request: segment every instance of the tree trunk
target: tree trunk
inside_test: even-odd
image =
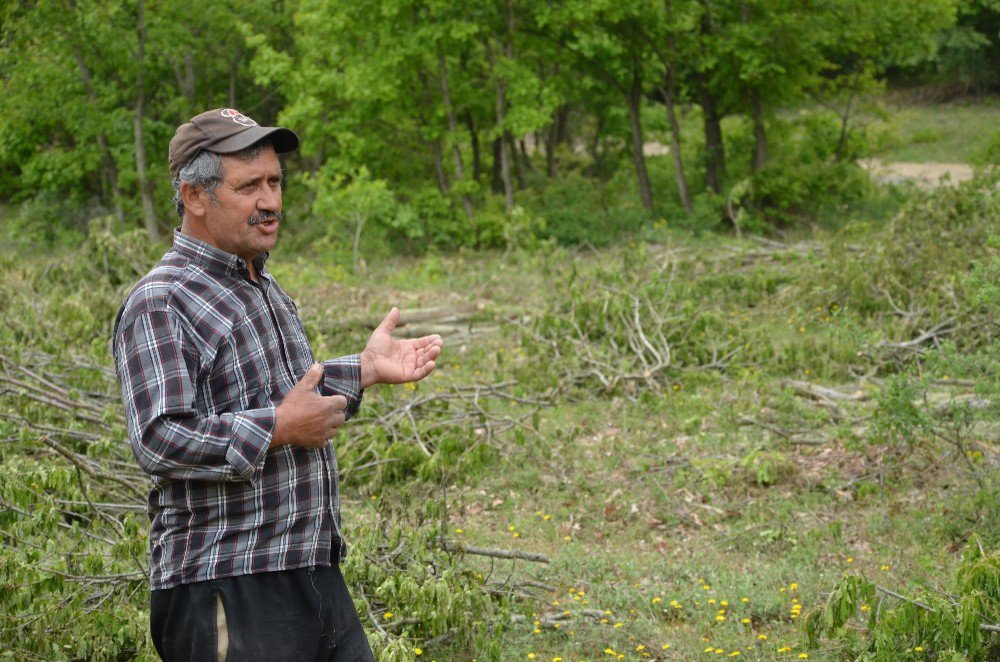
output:
[[[101,165],[102,179],[106,184],[107,189],[106,194],[109,198],[116,219],[122,223],[125,219],[124,209],[121,205],[122,195],[118,182],[117,166],[106,135],[103,131],[98,131],[96,138],[101,154]],[[87,95],[88,101],[96,108],[98,104],[97,94],[93,86],[91,73],[78,47],[74,44],[73,52]]]
[[[524,138],[520,138],[517,142],[519,156],[525,172],[533,172],[533,167],[531,161],[529,152],[526,145],[526,141]],[[537,146],[537,133],[535,137],[536,138],[535,143]]]
[[[640,108],[642,94],[641,79],[638,68],[640,63],[636,62],[632,77],[632,84],[626,96],[631,127],[632,159],[636,172],[642,205],[648,210],[653,210],[653,199],[643,149],[644,141],[641,123]]]
[[[764,165],[767,158],[767,148],[766,135],[759,87],[755,84],[750,91],[751,116],[754,129],[755,147],[751,165],[751,172],[756,174]],[[744,0],[740,0],[741,18],[744,26],[750,26],[750,8]]]
[[[524,166],[522,156],[519,152],[518,147],[518,143],[509,132],[506,132],[505,139],[510,151],[510,158],[513,172],[518,184],[518,190],[525,190],[526,184],[524,173]]]
[[[670,149],[674,166],[679,196],[686,211],[692,214],[693,208],[681,153],[680,126],[677,118],[674,95],[670,79],[675,71],[672,64],[671,69],[668,73],[668,79],[667,86],[661,92],[665,102],[670,130]]]
[[[754,87],[751,91],[751,112],[754,129],[755,145],[754,155],[751,169],[753,173],[757,172],[765,165],[767,158],[767,142],[766,133],[761,104],[759,88]]]
[[[719,115],[717,101],[710,88],[711,82],[709,72],[699,71],[696,78],[700,88],[700,105],[703,111],[706,157],[706,180],[710,188],[716,193],[721,193],[725,169],[725,158],[721,127],[721,119]],[[704,0],[705,11],[701,20],[700,31],[704,38],[715,32],[715,27],[710,0]],[[702,59],[706,57],[704,49],[705,39],[701,39]]]
[[[443,164],[444,160],[442,147],[440,138],[435,137],[426,141],[432,155],[438,186],[441,193],[447,195],[451,187]],[[421,90],[425,109],[432,109],[434,105],[429,83],[424,72],[421,69],[418,73],[418,78],[421,84]],[[435,123],[431,118],[425,117],[420,108],[415,108],[423,126],[430,126]]]
[[[500,138],[496,138],[491,143],[492,154],[493,158],[492,163],[492,171],[491,188],[492,192],[497,194],[504,192],[503,178],[501,173],[502,155],[501,157],[502,147],[502,143]]]
[[[145,96],[144,88],[145,84],[144,55],[146,36],[146,28],[144,0],[137,0],[137,49],[136,54],[137,72],[137,93],[134,112],[134,135],[135,157],[138,185],[142,204],[144,223],[151,240],[157,243],[162,239],[155,213],[152,191],[146,169],[146,160],[143,123]]]
[[[703,110],[706,154],[706,180],[710,188],[716,193],[720,193],[725,169],[725,159],[721,128],[721,122],[718,114],[716,99],[709,89],[707,76],[699,76],[701,84],[700,104]]]
[[[452,144],[452,149],[456,179],[460,182],[465,181],[464,165],[459,144],[456,138],[457,132],[457,122],[451,98],[448,78],[447,65],[444,52],[439,43],[437,49],[441,91],[445,108],[449,132],[449,138]],[[463,192],[461,196],[464,211],[467,217],[471,219],[474,213],[472,202],[468,194]]]
[[[442,194],[447,194],[450,189],[450,185],[448,181],[446,173],[443,166],[443,155],[440,139],[435,139],[429,142],[433,157],[435,172],[439,189]]]
[[[544,143],[546,162],[546,174],[549,179],[553,179],[556,173],[555,140],[557,128],[556,125],[558,114],[553,117],[553,122],[544,130]]]
[[[847,141],[849,133],[849,122],[853,107],[860,85],[860,79],[862,71],[862,66],[858,64],[855,74],[854,83],[844,111],[841,115],[841,126],[838,144],[835,154],[835,160],[839,162],[843,159],[846,153]]]
[[[504,128],[507,81],[505,76],[499,76],[496,82],[495,120],[497,127],[502,131],[494,146],[494,172],[496,177],[496,169],[499,164],[499,176],[505,199],[505,209],[508,213],[512,211],[515,205],[514,190],[511,178],[510,149],[507,138],[508,134]],[[491,68],[495,73],[497,64],[492,48],[487,40],[486,49]],[[505,54],[509,57],[512,51],[512,45],[505,42],[504,47]],[[509,5],[513,0],[508,0],[508,9],[512,11]],[[512,23],[512,18],[508,17],[508,22]]]
[[[505,210],[510,213],[515,205],[514,190],[511,177],[510,152],[506,131],[499,136],[500,175],[505,201]],[[504,94],[505,90],[502,86],[498,91],[496,112],[498,126],[502,126],[504,119]]]
[[[482,161],[481,148],[478,133],[471,112],[467,111],[464,114],[464,118],[469,134],[473,160],[473,178],[477,183],[482,175]]]

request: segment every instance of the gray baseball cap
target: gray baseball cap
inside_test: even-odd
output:
[[[282,127],[261,127],[256,121],[234,109],[228,108],[220,108],[201,113],[179,127],[170,143],[169,150],[169,165],[171,178],[175,178],[183,167],[190,163],[200,151],[205,150],[220,154],[228,154],[238,152],[264,139],[269,139],[278,153],[292,152],[299,147],[299,137],[292,130]]]

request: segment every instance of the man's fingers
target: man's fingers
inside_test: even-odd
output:
[[[296,385],[293,388],[293,390],[306,390],[311,391],[317,387],[323,376],[323,367],[318,363],[313,363]]]
[[[347,397],[340,395],[335,395],[331,396],[325,396],[324,399],[331,407],[335,411],[340,412],[345,410],[347,406]]]

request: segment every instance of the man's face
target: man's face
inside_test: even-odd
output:
[[[240,256],[249,264],[256,256],[272,249],[276,242],[279,220],[275,214],[282,209],[281,172],[280,162],[272,146],[267,146],[258,156],[248,162],[235,157],[223,156],[222,163],[223,180],[216,188],[215,195],[217,203],[206,206],[204,228],[210,238],[209,242],[225,251]]]

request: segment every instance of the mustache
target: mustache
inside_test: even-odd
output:
[[[266,210],[260,210],[249,217],[247,223],[251,226],[263,223],[270,220],[276,220],[280,222],[283,220],[283,215],[280,211]]]

